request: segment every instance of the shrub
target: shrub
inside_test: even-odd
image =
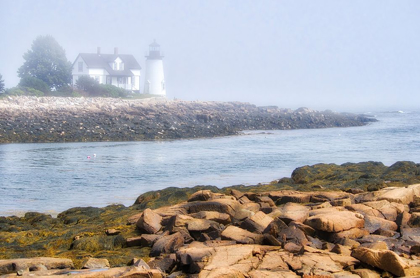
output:
[[[18,96],[24,95],[29,96],[35,96],[39,97],[44,96],[44,93],[40,91],[33,88],[31,88],[18,86],[6,90],[6,92],[5,92],[7,95]]]
[[[35,77],[30,76],[26,76],[20,79],[19,86],[20,87],[32,88],[38,91],[40,91],[44,93],[49,93],[50,91],[50,89],[48,85],[43,81],[42,80]]]
[[[101,94],[102,95],[104,96],[117,98],[118,97],[126,97],[128,94],[128,92],[124,89],[117,87],[113,85],[105,84],[100,84]]]

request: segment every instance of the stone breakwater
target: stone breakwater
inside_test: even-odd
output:
[[[337,113],[330,111],[315,111],[305,108],[294,110],[271,107],[258,107],[252,104],[236,102],[203,102],[171,101],[164,99],[129,100],[105,98],[81,98],[33,97],[22,96],[18,97],[6,97],[0,100],[0,143],[25,142],[76,142],[99,141],[131,141],[211,137],[237,134],[243,130],[275,130],[321,128],[357,126],[363,125],[376,120],[360,115]]]

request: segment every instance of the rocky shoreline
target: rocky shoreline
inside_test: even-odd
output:
[[[218,136],[235,135],[244,130],[278,130],[341,127],[360,126],[377,120],[361,115],[338,113],[327,111],[315,111],[305,108],[295,110],[283,109],[276,107],[258,107],[252,104],[236,102],[204,102],[172,101],[160,98],[137,100],[129,100],[106,98],[81,98],[35,97],[25,96],[13,97],[9,96],[0,99],[0,143],[43,142],[132,141],[213,137]]]
[[[388,167],[379,162],[337,164],[320,164],[297,168],[289,178],[283,178],[266,185],[236,186],[220,189],[213,186],[198,186],[194,188],[170,188],[140,195],[132,207],[113,205],[103,208],[84,207],[70,209],[61,213],[55,218],[45,214],[29,212],[23,217],[0,217],[0,273],[1,277],[27,276],[118,277],[405,277],[420,275],[420,165],[412,162],[398,162]]]

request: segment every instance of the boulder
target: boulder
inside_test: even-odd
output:
[[[358,247],[352,251],[352,256],[361,261],[367,264],[389,272],[395,275],[400,276],[405,276],[405,270],[409,268],[409,267],[397,254],[392,251],[388,250],[375,250],[363,247]]]
[[[369,231],[365,230],[367,229],[354,228],[352,229],[336,233],[333,233],[329,234],[328,239],[329,240],[332,242],[337,242],[344,239],[356,239],[364,237],[368,235],[369,235]]]
[[[378,242],[366,243],[362,244],[361,247],[364,247],[375,250],[388,250],[388,245],[383,241],[376,241]]]
[[[367,215],[381,218],[385,218],[383,214],[379,211],[376,209],[371,207],[364,204],[354,204],[346,206],[346,210],[347,209],[351,211],[357,212],[365,216]]]
[[[376,201],[366,202],[363,204],[379,211],[387,220],[394,221],[397,219],[397,215],[405,211],[404,205],[399,203],[392,203],[386,200],[379,200],[381,201]]]
[[[126,243],[127,247],[139,246],[146,247],[151,247],[157,239],[161,237],[163,235],[148,234],[144,234],[138,237],[128,238],[126,239]]]
[[[110,266],[109,262],[107,259],[101,258],[88,258],[83,264],[82,269],[94,269],[109,268]]]
[[[303,223],[309,216],[309,214],[310,208],[307,207],[300,204],[295,203],[291,203],[289,202],[279,207],[279,212],[275,214],[278,217],[282,220],[287,224],[291,222],[292,221],[302,222]]]
[[[171,254],[160,258],[161,257],[155,258],[154,258],[147,263],[150,268],[153,269],[159,269],[166,273],[170,273],[174,268],[176,265],[176,256],[175,254]]]
[[[411,185],[413,186],[407,188],[403,187],[402,188],[394,187],[390,187],[382,189],[377,197],[377,200],[386,200],[390,202],[394,202],[403,204],[407,205],[414,201],[414,196],[415,196],[420,184],[418,185]]]
[[[288,270],[278,270],[274,271],[266,270],[253,270],[247,274],[250,276],[248,277],[253,278],[262,278],[260,277],[269,278],[298,278],[301,277],[297,275],[293,272]]]
[[[214,211],[222,213],[225,213],[235,218],[240,212],[243,207],[238,201],[230,199],[214,199],[216,200],[206,201],[199,201],[187,203],[185,206],[190,214],[195,213],[197,213],[203,211]]]
[[[206,201],[213,198],[213,194],[215,194],[209,190],[201,190],[194,193],[189,197],[188,202],[199,201]]]
[[[324,213],[309,217],[304,223],[319,231],[332,232],[339,232],[352,229],[353,228],[362,228],[364,225],[364,220],[362,215],[358,214],[348,211],[338,211],[330,209],[330,213]]]
[[[275,201],[276,205],[278,205],[285,204],[289,202],[296,203],[309,203],[311,198],[311,194],[309,193],[304,193],[296,191],[291,191],[286,190],[282,191],[270,192],[269,197],[273,200]]]
[[[162,227],[161,223],[162,219],[162,217],[158,214],[152,211],[152,210],[148,208],[144,210],[142,215],[137,222],[136,225],[140,230],[141,231],[146,233],[153,234],[157,233]]]
[[[262,243],[264,238],[263,235],[253,233],[238,227],[230,225],[221,234],[222,239],[233,240],[237,242],[237,243],[248,244],[260,244]]]
[[[286,229],[281,230],[279,233],[278,237],[282,243],[291,242],[301,246],[306,245],[309,243],[309,242],[304,232],[296,226],[292,224]]]
[[[242,222],[240,227],[247,230],[251,232],[259,233],[263,233],[265,230],[274,219],[263,212],[261,210],[249,218],[246,219]]]
[[[356,269],[352,270],[352,272],[358,275],[362,278],[379,278],[382,276],[379,273],[373,270],[369,269]]]
[[[231,218],[229,214],[217,212],[218,211],[199,211],[201,212],[191,214],[190,216],[196,218],[201,219],[205,219],[214,221],[225,225],[231,223]]]
[[[6,274],[15,272],[19,269],[26,269],[37,268],[40,266],[44,266],[47,270],[54,269],[70,269],[74,268],[72,260],[68,259],[59,258],[39,257],[25,259],[27,258],[16,259],[0,260],[0,274]]]
[[[420,226],[420,212],[416,212],[412,213],[409,222],[408,220],[408,225],[411,227],[415,228],[419,228]]]
[[[365,227],[363,227],[371,233],[373,233],[376,231],[380,229],[395,231],[399,228],[398,227],[396,223],[385,219],[372,216],[365,216],[364,221],[365,219]]]
[[[184,238],[181,233],[178,232],[171,235],[164,236],[158,239],[154,244],[151,250],[150,255],[155,257],[160,255],[161,254],[165,254],[172,253],[176,252],[179,248],[183,246],[184,242]]]

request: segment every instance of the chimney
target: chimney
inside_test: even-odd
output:
[[[118,49],[116,46],[114,49],[114,55],[118,55]]]
[[[99,47],[97,47],[97,54],[100,55],[101,53],[101,48]]]

